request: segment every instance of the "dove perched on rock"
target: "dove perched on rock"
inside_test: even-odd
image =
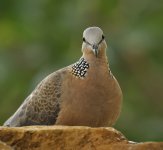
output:
[[[120,87],[117,81],[111,72],[109,67],[108,60],[106,54],[106,50],[107,46],[103,32],[99,27],[89,27],[83,32],[82,57],[75,63],[52,73],[42,80],[33,91],[25,100],[15,113],[4,123],[4,126],[15,127],[19,126],[40,125],[59,125],[82,126],[89,126],[93,127],[108,126],[112,126],[116,121],[120,113],[122,101],[122,92]]]

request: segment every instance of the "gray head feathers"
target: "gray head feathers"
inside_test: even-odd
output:
[[[86,29],[85,29],[83,33],[83,38],[86,38],[84,39],[92,45],[97,44],[104,38],[103,31],[98,27],[90,27]]]

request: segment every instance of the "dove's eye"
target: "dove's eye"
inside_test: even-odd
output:
[[[86,42],[85,38],[83,36],[83,42]]]
[[[102,34],[102,41],[105,37],[104,34],[103,36]]]

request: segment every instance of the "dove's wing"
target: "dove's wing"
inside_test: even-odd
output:
[[[64,74],[65,76],[65,73],[62,73],[66,70],[62,69],[58,71],[53,73],[48,76],[43,80],[40,83],[35,89],[26,99],[13,116],[12,116],[5,122],[4,126],[19,126],[38,125],[50,125],[55,124],[58,114],[60,110],[60,102],[62,91],[61,92],[62,80]]]

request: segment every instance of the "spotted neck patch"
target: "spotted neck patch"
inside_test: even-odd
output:
[[[79,61],[75,63],[72,67],[72,73],[75,77],[80,78],[84,78],[86,75],[88,68],[89,70],[89,65],[87,61],[83,58],[82,58],[80,59],[79,60]]]

